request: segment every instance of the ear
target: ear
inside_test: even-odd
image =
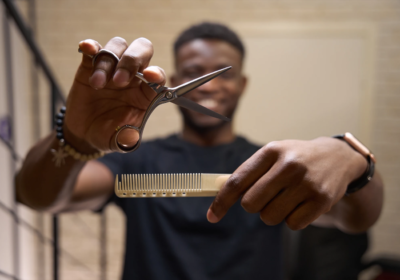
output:
[[[240,79],[239,86],[240,91],[240,95],[242,95],[244,92],[247,85],[247,80],[248,82],[247,76],[243,75],[242,75]]]

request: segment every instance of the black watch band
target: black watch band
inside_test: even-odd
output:
[[[346,194],[350,194],[355,192],[359,190],[369,183],[371,181],[374,174],[375,168],[375,159],[368,149],[357,140],[355,141],[359,142],[355,145],[353,141],[348,141],[348,135],[349,135],[355,139],[356,138],[349,133],[345,133],[347,134],[337,135],[333,136],[333,138],[341,139],[342,140],[349,144],[354,150],[361,153],[366,159],[368,163],[367,169],[365,171],[359,178],[349,184],[346,191]],[[368,153],[364,152],[365,151],[360,151],[359,146],[360,145],[362,145],[363,149],[364,147]]]

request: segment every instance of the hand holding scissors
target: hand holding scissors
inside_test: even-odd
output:
[[[185,94],[207,82],[232,68],[229,66],[205,75],[173,88],[166,87],[156,83],[147,82],[142,73],[137,72],[135,76],[145,83],[157,93],[156,97],[153,99],[148,107],[141,123],[138,127],[127,124],[117,129],[117,132],[115,136],[115,145],[121,153],[131,152],[135,150],[140,146],[145,125],[149,117],[156,107],[167,102],[171,102],[179,106],[207,115],[226,121],[230,121],[230,119],[200,105],[188,99],[183,97]],[[139,136],[138,142],[134,146],[128,147],[118,141],[118,136],[124,129],[132,129],[138,132]],[[92,64],[94,65],[98,55],[103,54],[109,55],[119,61],[119,58],[112,52],[102,48],[96,55],[92,57]]]
[[[103,49],[99,43],[90,39],[80,42],[80,51],[84,54],[81,66],[79,68],[67,102],[67,107],[73,110],[74,114],[66,114],[65,129],[70,131],[70,138],[66,141],[76,141],[71,144],[80,146],[79,140],[82,139],[93,147],[105,151],[109,150],[123,152],[130,152],[136,150],[140,145],[144,128],[149,117],[156,107],[167,102],[172,102],[177,105],[227,121],[227,118],[183,97],[189,91],[203,84],[231,68],[229,67],[214,72],[174,88],[164,87],[165,75],[162,69],[157,67],[147,67],[153,52],[151,44],[147,39],[142,38],[135,40],[129,47],[122,38],[117,37],[110,40]],[[122,76],[127,81],[122,81]]]

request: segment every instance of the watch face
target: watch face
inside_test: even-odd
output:
[[[369,149],[362,144],[359,140],[350,133],[348,132],[347,131],[344,135],[343,139],[353,147],[353,148],[364,156],[366,157],[370,157],[373,162],[376,163],[376,160],[374,156],[369,150]]]

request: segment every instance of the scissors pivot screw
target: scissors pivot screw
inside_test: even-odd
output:
[[[166,96],[167,99],[171,99],[173,96],[174,95],[170,92],[167,92],[165,96]]]

